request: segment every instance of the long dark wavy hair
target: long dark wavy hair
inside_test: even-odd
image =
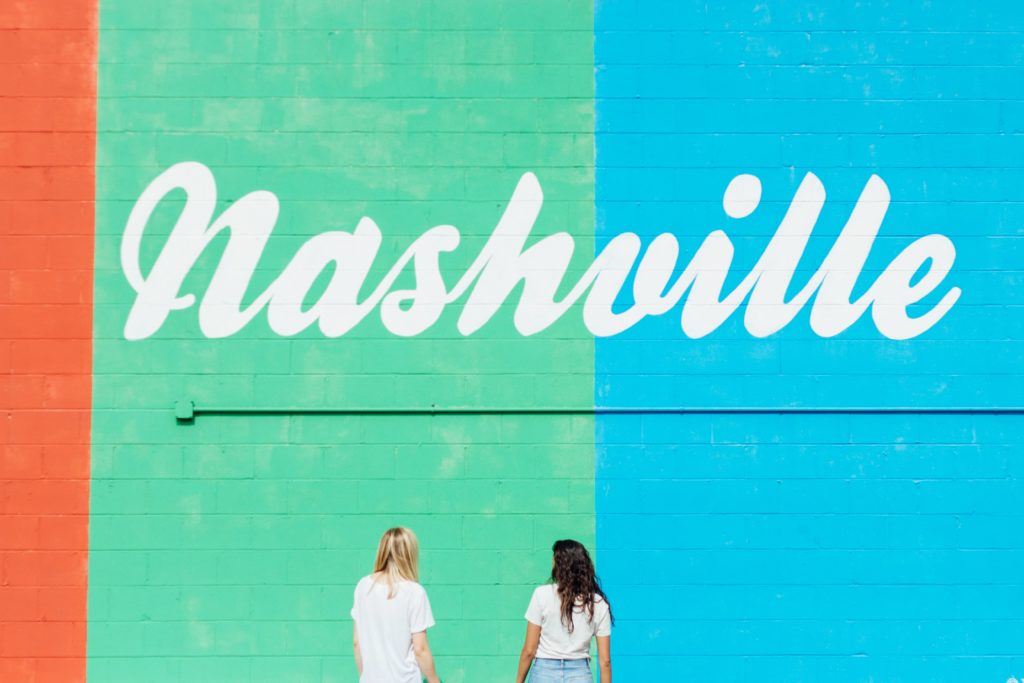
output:
[[[557,540],[552,547],[554,559],[551,580],[557,585],[561,603],[561,618],[570,633],[574,630],[573,612],[581,606],[589,621],[593,620],[595,599],[599,596],[609,607],[612,623],[614,622],[610,604],[602,589],[589,553],[582,544],[574,540]]]

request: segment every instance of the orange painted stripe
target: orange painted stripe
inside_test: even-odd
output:
[[[4,414],[0,435],[0,680],[22,683],[71,683],[85,680],[91,361],[97,27],[97,0],[5,0],[0,3],[0,407]]]

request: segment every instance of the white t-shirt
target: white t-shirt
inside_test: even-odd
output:
[[[541,627],[541,634],[536,657],[543,659],[589,659],[590,640],[594,636],[609,636],[611,632],[611,621],[609,605],[599,596],[595,596],[593,620],[588,620],[587,614],[582,604],[576,604],[573,615],[573,632],[570,634],[560,614],[561,604],[556,585],[549,584],[538,587],[534,592],[525,616],[529,622]]]
[[[354,603],[350,614],[355,621],[363,667],[360,683],[421,683],[422,677],[412,649],[412,634],[422,632],[435,625],[427,594],[421,585],[412,581],[402,581],[397,584],[395,596],[388,600],[388,587],[384,581],[375,582],[370,575],[359,580],[354,592]]]

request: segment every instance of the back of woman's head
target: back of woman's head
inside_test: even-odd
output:
[[[383,535],[379,544],[374,568],[374,572],[382,575],[388,587],[388,598],[394,597],[397,585],[401,580],[418,581],[418,564],[419,548],[418,541],[415,535],[410,529],[403,527],[396,527],[387,530]]]
[[[587,616],[588,620],[592,620],[594,615],[594,601],[599,597],[610,607],[607,598],[602,590],[590,556],[584,545],[574,540],[558,540],[553,545],[553,558],[552,579],[557,585],[561,603],[561,617],[569,632],[573,632],[573,612],[580,607]]]

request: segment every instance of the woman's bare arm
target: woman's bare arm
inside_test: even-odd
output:
[[[612,683],[611,651],[610,648],[610,636],[598,636],[597,639],[598,660],[600,669],[600,683]]]
[[[521,652],[518,670],[517,672],[516,683],[524,683],[527,675],[536,655],[541,633],[541,627],[535,624],[528,622],[526,635],[524,645]]]
[[[363,666],[360,648],[359,649],[358,630],[354,621],[353,623],[353,642],[354,654],[358,675],[362,676]]]
[[[422,674],[426,679],[428,683],[440,683],[440,679],[437,675],[434,662],[428,641],[426,631],[412,634],[413,646],[413,651],[418,665]]]

